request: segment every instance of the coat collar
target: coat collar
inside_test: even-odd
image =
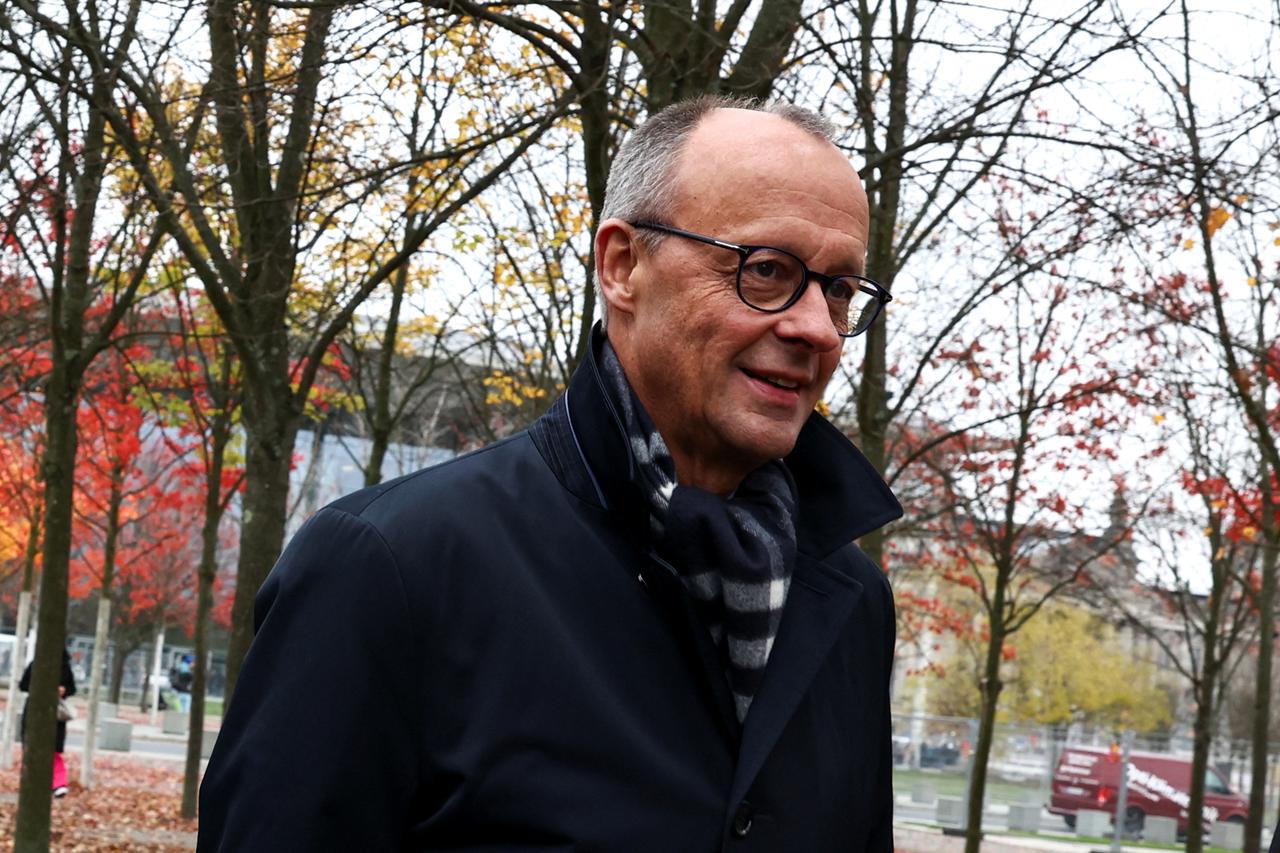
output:
[[[548,458],[562,483],[580,499],[619,514],[627,525],[645,525],[648,511],[641,494],[632,484],[635,463],[621,421],[605,391],[598,356],[605,337],[598,325],[593,330],[588,354],[572,378],[567,391],[533,429],[535,442],[557,445]],[[802,428],[793,452],[784,460],[796,482],[798,496],[797,517],[797,547],[801,553],[820,558],[901,516],[903,509],[869,461],[833,426],[815,411]]]

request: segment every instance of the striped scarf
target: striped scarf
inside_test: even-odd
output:
[[[796,506],[795,483],[781,459],[772,461],[751,472],[729,498],[677,483],[675,466],[664,441],[631,388],[611,345],[605,340],[601,359],[607,390],[620,415],[636,464],[635,483],[647,497],[652,540],[658,553],[676,568],[686,589],[724,659],[738,719],[742,723],[761,683],[781,619],[795,562],[796,540],[793,518]]]

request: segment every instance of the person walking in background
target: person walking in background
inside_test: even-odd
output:
[[[183,713],[189,713],[191,702],[191,694],[193,679],[192,665],[194,660],[192,654],[185,654],[170,670],[170,683],[177,695],[178,709]]]
[[[68,776],[63,754],[66,739],[67,721],[60,713],[56,728],[56,741],[53,765],[52,787],[54,796],[59,798],[68,794]],[[60,699],[66,699],[76,693],[76,684],[69,653],[63,649],[62,669],[59,690]],[[19,689],[24,692],[29,692],[32,669],[32,664],[28,663],[19,682]],[[24,703],[21,736],[25,747],[25,726],[29,696]]]

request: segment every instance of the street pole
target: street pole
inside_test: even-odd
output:
[[[153,671],[151,681],[151,706],[149,720],[150,726],[155,726],[157,722],[159,695],[159,680],[161,673],[164,639],[164,628],[162,623],[157,631],[153,662]]]
[[[103,680],[110,622],[111,599],[109,595],[103,594],[98,599],[94,646],[89,674],[87,719],[80,775],[81,786],[87,789],[92,788],[93,778],[93,765],[96,748],[96,736],[99,722],[101,689]]]
[[[974,753],[978,737],[979,721],[971,718],[968,722],[968,732],[969,754],[966,764],[965,783],[965,792],[962,805],[964,815],[968,816],[969,802],[971,797],[973,777]],[[967,831],[967,818],[962,830]]]
[[[16,719],[18,712],[18,683],[26,664],[29,651],[35,645],[26,643],[32,609],[32,593],[28,590],[24,590],[19,593],[19,603],[13,655],[11,661],[6,710],[0,729],[0,769],[7,769],[12,765],[14,740],[16,735]]]
[[[1127,783],[1131,745],[1133,738],[1132,730],[1125,730],[1122,736],[1122,748],[1118,792],[1111,849],[1112,853],[1120,853],[1122,841],[1124,834],[1125,815],[1127,807]]]

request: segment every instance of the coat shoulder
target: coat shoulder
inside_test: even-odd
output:
[[[402,523],[423,524],[425,508],[430,508],[430,515],[437,516],[443,510],[477,500],[486,501],[485,493],[507,478],[527,474],[526,468],[540,459],[526,431],[439,464],[340,497],[323,509],[339,511],[362,519],[378,529]]]

